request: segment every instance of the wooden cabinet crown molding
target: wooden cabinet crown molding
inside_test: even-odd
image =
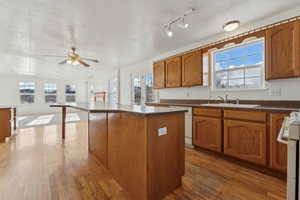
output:
[[[172,58],[165,61],[166,71],[166,88],[172,88],[181,87],[182,83],[182,69],[181,56],[177,56],[177,57]]]
[[[195,51],[182,55],[182,86],[187,86],[185,87],[193,86],[202,85],[203,80],[202,79],[203,75],[202,62],[202,54],[201,50],[196,50],[198,51]]]
[[[285,78],[291,78],[300,76],[300,21],[298,20],[291,23],[282,24],[266,31],[266,79],[269,80]]]

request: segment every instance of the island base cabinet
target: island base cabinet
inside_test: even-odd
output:
[[[108,113],[108,169],[112,174],[114,178],[130,195],[133,199],[140,200],[160,200],[175,189],[181,185],[181,178],[184,174],[184,117],[184,113],[172,113],[168,114],[144,116],[126,113]]]
[[[222,120],[218,118],[205,117],[199,116],[194,116],[193,119],[193,144],[196,146],[215,151],[220,152],[222,151]]]
[[[224,120],[224,154],[234,157],[257,164],[262,165],[266,165],[266,124],[263,123],[249,122],[233,120]]]

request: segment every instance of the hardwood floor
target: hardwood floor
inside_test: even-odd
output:
[[[125,200],[129,200],[130,198],[127,193],[123,190],[102,165],[92,156],[88,154],[87,123],[74,123],[72,124],[67,124],[66,141],[62,143],[60,135],[60,127],[54,125],[50,126],[22,129],[18,130],[18,135],[13,137],[4,144],[0,144],[0,200],[28,200],[67,199],[74,200],[78,199]],[[250,169],[245,168],[209,154],[189,149],[186,149],[186,173],[183,179],[183,185],[165,198],[164,200],[273,200],[285,199],[286,189],[286,183],[276,178],[268,176]]]

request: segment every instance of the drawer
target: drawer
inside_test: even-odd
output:
[[[198,108],[193,108],[193,115],[209,116],[210,117],[222,117],[222,110],[220,109],[214,109]]]
[[[228,110],[224,110],[224,118],[229,119],[244,120],[251,121],[262,122],[266,122],[266,114],[265,112],[253,111],[246,111]]]

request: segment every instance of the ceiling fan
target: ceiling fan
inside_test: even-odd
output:
[[[70,64],[75,66],[80,64],[86,67],[90,67],[90,65],[86,62],[84,61],[89,61],[91,62],[98,63],[100,62],[96,59],[86,58],[82,57],[77,53],[76,52],[76,47],[72,47],[69,52],[67,56],[60,56],[44,55],[47,57],[52,57],[67,58],[61,62],[57,63],[60,64]]]

